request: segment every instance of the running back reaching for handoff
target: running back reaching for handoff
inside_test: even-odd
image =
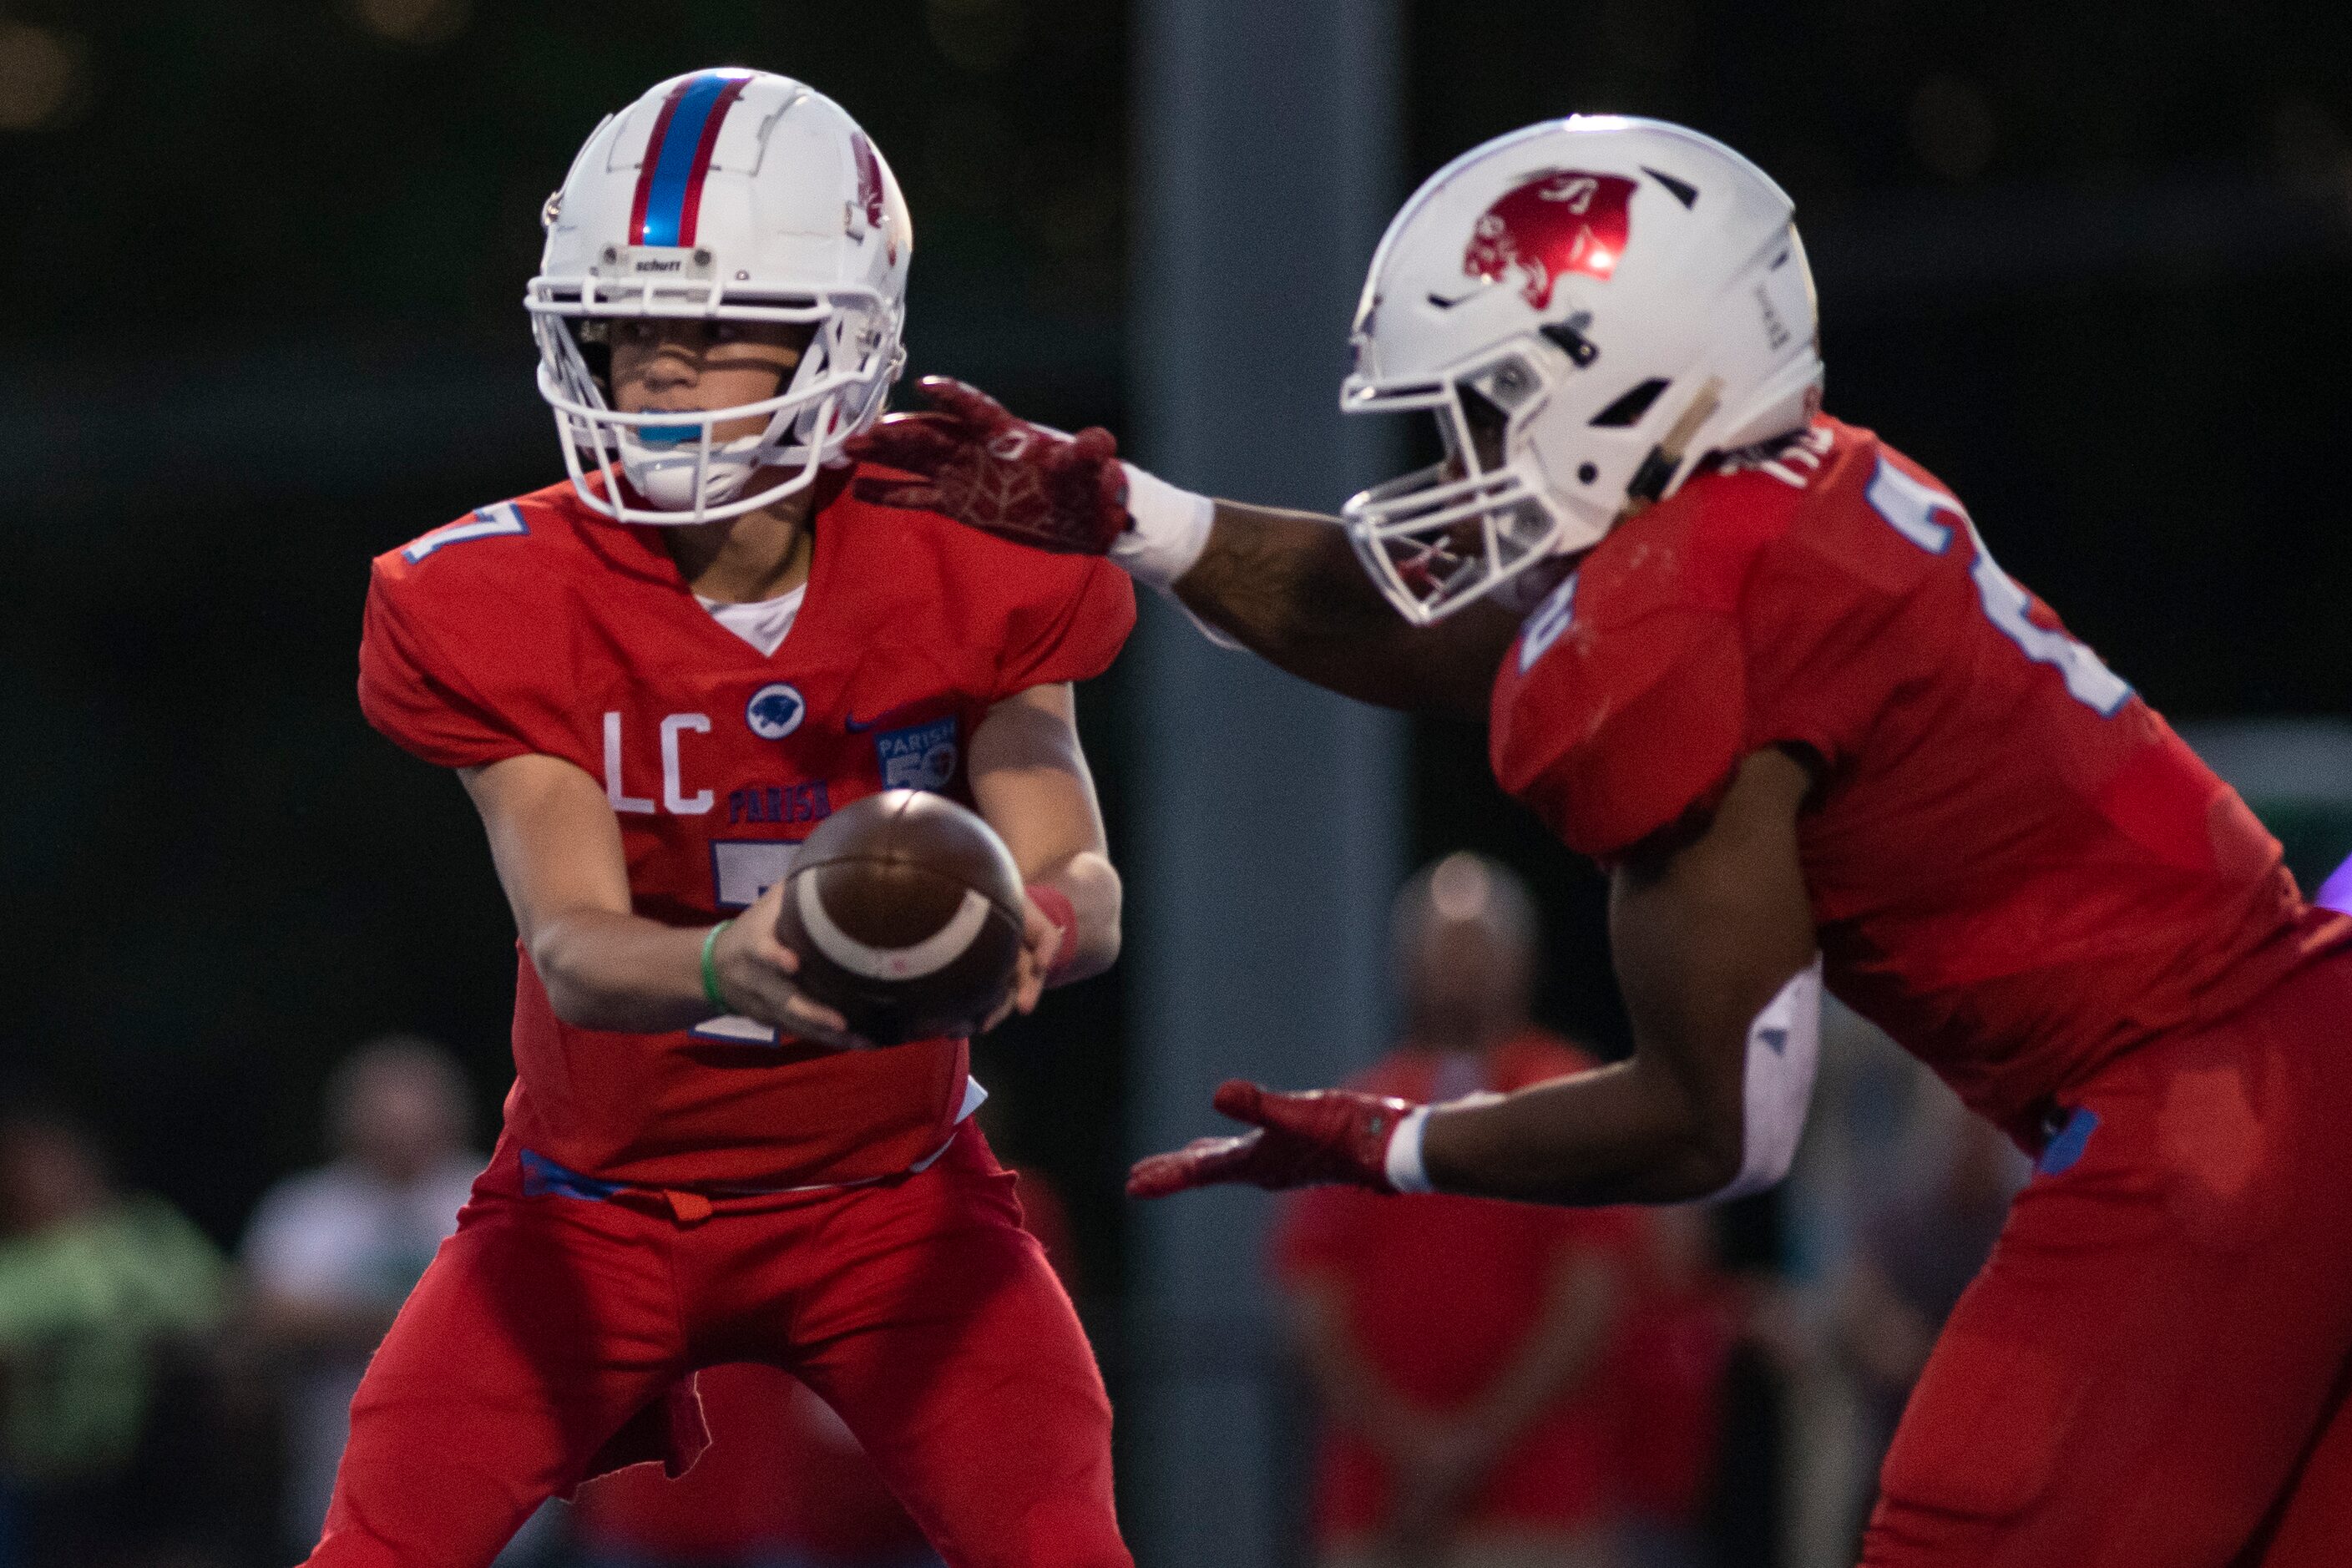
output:
[[[2270,836],[2126,685],[1998,565],[1958,499],[1874,435],[1822,416],[1811,288],[1785,195],[1738,153],[1679,127],[1606,117],[1539,125],[1477,149],[1430,179],[1391,224],[1364,288],[1344,406],[1433,416],[1446,458],[1351,500],[1343,522],[1194,497],[1113,458],[1103,433],[1003,439],[1013,416],[968,387],[938,386],[935,411],[882,424],[860,449],[922,479],[887,492],[1050,550],[1105,552],[1219,632],[1308,679],[1369,700],[1487,717],[1496,776],[1612,875],[1612,949],[1637,1042],[1629,1061],[1505,1096],[1431,1107],[1337,1091],[1283,1095],[1236,1080],[1215,1101],[1254,1129],[1141,1162],[1129,1191],[1151,1197],[1213,1182],[1339,1182],[1576,1204],[1692,1199],[1759,1190],[1786,1171],[1810,1096],[1822,978],[2039,1156],[2039,1172],[1931,1359],[1885,1466],[1864,1560],[1877,1568],[2312,1568],[2352,1560],[2352,1194],[2339,1150],[2352,1106],[2352,921],[2305,907]],[[1032,497],[1022,517],[964,501],[978,494]],[[1025,489],[989,471],[1011,462],[1040,470]]]

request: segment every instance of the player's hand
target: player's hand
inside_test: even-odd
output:
[[[1066,939],[1065,929],[1046,915],[1034,900],[1024,895],[1024,941],[1016,960],[1016,977],[1012,992],[982,1026],[982,1032],[991,1031],[1016,1013],[1024,1016],[1034,1012],[1042,997],[1052,965]]]
[[[1338,1089],[1284,1094],[1238,1079],[1221,1085],[1213,1100],[1215,1109],[1227,1117],[1253,1124],[1254,1130],[1236,1136],[1198,1139],[1183,1149],[1146,1157],[1130,1170],[1126,1188],[1129,1196],[1150,1199],[1212,1184],[1242,1183],[1273,1190],[1325,1183],[1350,1184],[1383,1193],[1395,1192],[1386,1173],[1387,1145],[1400,1121],[1415,1107],[1404,1100]]]
[[[1130,522],[1125,505],[1127,481],[1112,435],[1097,426],[1073,436],[1021,419],[977,388],[950,378],[929,375],[918,384],[933,406],[925,413],[892,415],[845,444],[851,457],[918,475],[908,481],[863,478],[856,482],[858,499],[887,506],[932,510],[1007,540],[1059,552],[1103,555]]]
[[[719,934],[711,952],[719,991],[733,1013],[775,1028],[782,1034],[838,1049],[869,1048],[869,1043],[851,1032],[842,1014],[806,996],[793,981],[801,961],[776,938],[777,917],[787,883],[780,879]]]

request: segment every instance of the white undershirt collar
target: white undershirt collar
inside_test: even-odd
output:
[[[803,605],[807,586],[805,583],[781,595],[760,602],[730,603],[717,601],[697,595],[698,601],[720,625],[767,657],[772,656],[789,633]]]

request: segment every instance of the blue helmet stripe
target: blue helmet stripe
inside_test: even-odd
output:
[[[652,168],[640,243],[647,246],[674,247],[679,245],[685,204],[696,173],[697,157],[709,116],[731,84],[740,79],[740,72],[709,71],[690,79],[677,99],[656,147],[648,148],[647,158]]]

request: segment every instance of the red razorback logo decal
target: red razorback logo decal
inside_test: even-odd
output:
[[[1630,234],[1629,202],[1636,182],[1619,176],[1571,171],[1555,171],[1535,175],[1507,192],[1479,216],[1464,256],[1464,273],[1496,283],[1518,276],[1522,294],[1535,310],[1548,308],[1556,283],[1565,273],[1582,272],[1605,282],[1612,275]]]
[[[869,226],[877,229],[884,226],[887,211],[881,167],[878,155],[862,132],[853,132],[852,150],[857,182],[857,203]],[[887,260],[896,263],[897,239],[894,233],[887,241]]]

